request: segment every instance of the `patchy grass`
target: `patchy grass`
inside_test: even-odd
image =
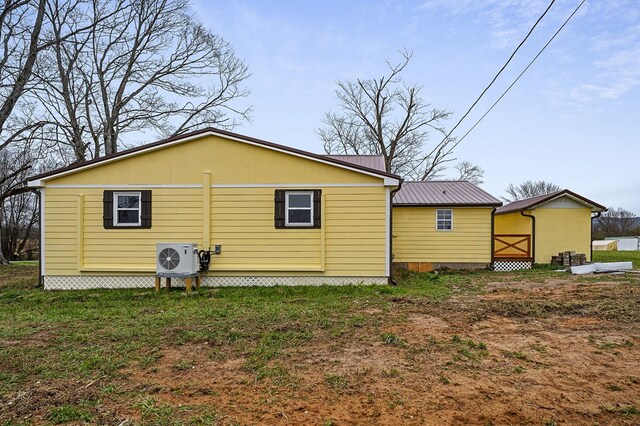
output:
[[[220,356],[239,356],[245,359],[245,369],[259,378],[269,377],[274,371],[270,363],[286,356],[287,352],[313,339],[316,334],[339,336],[350,333],[355,329],[378,322],[378,316],[363,316],[360,311],[368,309],[386,310],[393,305],[414,300],[441,300],[451,293],[453,284],[471,280],[453,276],[441,277],[436,275],[412,274],[397,287],[375,286],[239,288],[204,289],[189,296],[178,290],[156,294],[152,289],[63,291],[43,291],[37,288],[38,267],[30,265],[12,265],[0,268],[0,377],[0,395],[18,390],[27,382],[38,380],[91,380],[96,377],[115,377],[120,369],[133,365],[150,367],[162,357],[157,347],[205,343],[217,349]],[[173,365],[176,371],[186,371],[193,367],[191,360],[182,360]],[[389,345],[401,345],[403,340],[390,334],[382,337]]]
[[[464,397],[458,389],[489,389],[496,381],[509,396],[519,394],[511,387],[514,372],[528,377],[547,367],[530,359],[555,357],[564,341],[549,343],[547,336],[561,329],[564,338],[572,338],[570,326],[557,326],[559,320],[605,320],[616,327],[611,333],[592,325],[581,339],[568,340],[563,351],[571,351],[576,342],[583,342],[590,356],[634,357],[637,352],[640,291],[636,277],[606,276],[607,285],[598,285],[598,276],[587,280],[541,268],[513,273],[475,272],[434,274],[402,273],[398,286],[233,288],[203,289],[190,295],[178,290],[156,294],[153,289],[68,291],[52,292],[37,288],[37,265],[0,266],[0,424],[18,424],[26,418],[36,423],[119,424],[127,418],[131,424],[269,424],[281,422],[296,424],[340,424],[359,419],[364,423],[408,423],[425,408],[449,403],[427,399],[451,391],[451,402]],[[613,410],[602,409],[603,423],[620,416],[635,416],[636,407],[622,404],[640,381],[635,371],[620,370],[621,377],[608,377],[597,386],[620,399]],[[544,424],[547,418],[495,417],[485,402],[468,410],[479,412],[472,420],[484,424]],[[540,332],[535,337],[511,347],[504,344],[527,336],[519,328],[522,324]],[[559,413],[575,422],[573,410]],[[413,324],[417,316],[427,322]],[[600,407],[618,402],[612,398]],[[473,405],[477,395],[464,403]]]
[[[385,345],[396,346],[405,346],[406,344],[405,340],[399,337],[393,333],[383,333],[381,337],[382,340]]]
[[[325,376],[325,381],[327,385],[336,390],[342,390],[348,387],[349,381],[347,377],[343,375],[337,374],[329,374]]]
[[[79,421],[88,422],[92,420],[92,415],[87,412],[85,408],[71,405],[65,405],[53,408],[50,413],[49,418],[50,421],[55,424],[60,424],[67,423],[75,421]]]
[[[23,262],[19,263],[13,263],[8,266],[0,266],[0,289],[1,291],[13,289],[29,289],[36,288],[39,284],[39,271],[37,262]]]

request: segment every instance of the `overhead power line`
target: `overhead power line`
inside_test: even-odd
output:
[[[511,61],[519,50],[524,44],[530,36],[534,30],[548,12],[555,2],[555,0],[552,0],[547,8],[537,20],[524,38],[518,45],[505,63],[482,92],[456,124],[448,133],[443,139],[441,143],[447,140],[455,130],[461,123],[469,114],[501,74],[506,68]]]
[[[574,10],[559,28],[537,54],[528,64],[512,83],[507,87],[501,95],[491,106],[475,123],[450,149],[450,153],[461,141],[465,139],[468,134],[476,128],[476,127],[493,109],[511,89],[527,71],[563,29],[587,0],[582,0],[581,2]]]

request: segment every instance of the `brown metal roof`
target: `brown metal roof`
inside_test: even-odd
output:
[[[117,159],[117,158],[159,147],[163,145],[189,138],[210,133],[221,136],[240,140],[273,149],[287,152],[312,159],[319,160],[350,168],[400,180],[400,176],[378,169],[369,167],[337,158],[333,158],[286,146],[259,139],[223,130],[212,128],[205,128],[188,133],[171,137],[163,140],[146,144],[110,155],[95,159],[90,160],[29,177],[28,181],[38,180],[53,176],[62,173],[70,172],[78,169]]]
[[[525,199],[516,201],[499,208],[496,210],[496,214],[504,214],[518,211],[529,210],[540,205],[552,200],[566,195],[575,200],[590,207],[594,211],[607,211],[606,207],[588,199],[567,189],[562,190]]]
[[[325,157],[343,161],[357,165],[381,171],[386,171],[386,165],[385,167],[384,157],[381,155],[342,155],[330,154],[323,157]]]
[[[420,181],[416,182],[404,182],[398,192],[394,195],[393,202],[394,206],[490,206],[497,207],[502,205],[502,202],[478,187],[466,181]]]

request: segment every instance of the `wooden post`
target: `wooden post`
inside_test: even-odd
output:
[[[200,289],[201,281],[201,277],[198,275],[195,280],[196,288],[198,290]]]
[[[160,286],[161,278],[158,276],[156,276],[155,279],[155,291],[158,292],[160,291]]]
[[[186,280],[186,293],[190,293],[192,289],[192,278],[190,277],[186,277],[185,282]]]
[[[171,277],[166,277],[166,289],[169,290],[171,289]]]

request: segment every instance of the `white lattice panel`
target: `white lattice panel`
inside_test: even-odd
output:
[[[295,276],[205,276],[202,281],[203,286],[219,287],[234,286],[238,287],[255,286],[294,286],[298,285],[307,286],[332,285],[347,285],[370,284],[387,284],[388,281],[386,277],[357,277]]]
[[[532,268],[532,261],[494,261],[494,270],[497,271],[504,271],[502,272],[530,269]]]
[[[211,287],[233,287],[262,286],[286,286],[355,285],[365,284],[370,285],[388,284],[387,277],[337,277],[315,276],[204,276],[202,280],[202,286]],[[76,275],[74,276],[44,276],[44,289],[49,290],[77,290],[103,288],[107,289],[126,288],[154,288],[154,276],[100,276]],[[184,287],[186,281],[182,278],[172,278],[172,287]]]
[[[107,289],[126,288],[135,288],[154,287],[154,276],[107,276],[74,275],[70,276],[44,276],[44,286],[45,290],[77,290],[103,288]]]

